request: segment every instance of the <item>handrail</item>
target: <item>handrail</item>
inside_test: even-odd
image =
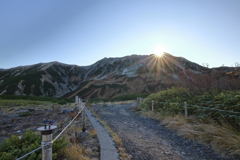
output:
[[[81,111],[79,111],[77,115],[73,118],[73,120],[69,122],[69,124],[60,132],[58,136],[56,136],[54,140],[51,141],[52,144],[58,137],[59,139],[59,137],[68,127],[69,126],[72,124],[72,123],[83,110],[85,107],[86,106],[82,107]]]
[[[19,160],[23,158],[36,151],[40,149],[45,146],[49,145],[48,143],[47,145],[41,146],[38,148],[26,154],[21,157],[20,157],[15,160]]]
[[[56,139],[57,141],[57,138],[61,137],[60,136],[72,123],[83,110],[85,107],[86,106],[82,104],[82,105],[81,109],[78,113],[72,120],[73,121],[70,121],[68,125],[54,138],[54,140],[53,140],[49,143],[45,144],[47,145],[42,145],[38,148],[37,148],[34,150],[26,154],[21,157],[20,157],[15,160],[19,160],[29,155],[30,154],[31,154],[36,151],[50,144],[53,144]]]
[[[240,114],[240,112],[237,112],[224,110],[214,108],[206,107],[195,105],[187,105],[189,106],[200,107],[213,110],[218,110],[219,111],[231,113]]]

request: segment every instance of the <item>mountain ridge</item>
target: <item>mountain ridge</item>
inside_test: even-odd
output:
[[[132,93],[148,93],[160,91],[170,87],[179,85],[187,80],[191,80],[198,75],[208,74],[214,70],[220,71],[224,69],[210,69],[188,60],[182,57],[176,57],[168,53],[165,53],[162,58],[151,55],[132,55],[118,58],[104,58],[90,65],[86,66],[70,65],[55,61],[47,63],[39,63],[31,65],[15,67],[8,69],[0,70],[0,95],[4,94],[25,95],[62,97],[71,98],[77,94],[81,97],[88,99],[91,98],[100,98],[109,99],[120,95]],[[223,72],[228,72],[235,68],[225,68]]]

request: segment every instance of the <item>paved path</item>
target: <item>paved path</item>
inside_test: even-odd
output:
[[[100,117],[103,120],[110,126],[112,130],[118,134],[122,140],[123,146],[126,150],[128,154],[132,155],[133,160],[230,160],[230,158],[223,158],[215,153],[212,149],[206,146],[197,143],[197,142],[186,139],[178,135],[165,127],[166,126],[161,125],[160,121],[140,116],[136,113],[131,111],[131,105],[111,105],[103,107],[99,105],[90,106]]]
[[[119,158],[118,152],[111,137],[110,137],[108,132],[107,131],[100,123],[92,114],[88,109],[85,109],[85,111],[92,125],[97,132],[98,140],[99,138],[100,148],[100,160],[119,160],[118,156]]]

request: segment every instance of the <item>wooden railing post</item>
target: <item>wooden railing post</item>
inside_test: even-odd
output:
[[[42,137],[42,160],[52,160],[52,145],[51,140],[52,142],[52,136],[53,130],[57,128],[57,126],[53,125],[48,125],[50,126],[44,125],[46,126],[41,127],[36,130],[41,131]]]

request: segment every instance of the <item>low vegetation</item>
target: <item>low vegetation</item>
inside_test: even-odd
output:
[[[0,144],[0,159],[3,160],[13,160],[22,156],[39,147],[40,147],[42,136],[38,134],[36,134],[30,130],[27,130],[25,134],[20,138],[14,135],[11,136],[11,138],[5,139],[3,143]],[[54,142],[52,147],[53,149],[53,159],[57,159],[57,158],[62,155],[59,154],[60,152],[67,144],[64,139],[66,139],[64,137],[59,139]],[[41,160],[42,158],[42,151],[41,149],[33,153],[26,158],[24,159],[31,160]]]
[[[140,110],[143,115],[161,120],[161,123],[165,125],[169,128],[177,132],[178,134],[190,139],[195,140],[206,145],[210,146],[219,153],[230,156],[240,157],[240,97],[240,93],[239,91],[203,92],[195,92],[195,94],[186,88],[172,88],[170,89],[153,94],[149,95],[143,102],[140,106]],[[185,118],[184,113],[184,102],[187,102],[188,106],[188,118]],[[152,100],[154,100],[154,112],[152,112]]]
[[[34,96],[12,95],[0,95],[0,106],[24,106],[41,105],[47,103],[53,103],[61,105],[66,104],[70,102],[71,102],[71,100],[59,98],[49,97],[40,97]]]

